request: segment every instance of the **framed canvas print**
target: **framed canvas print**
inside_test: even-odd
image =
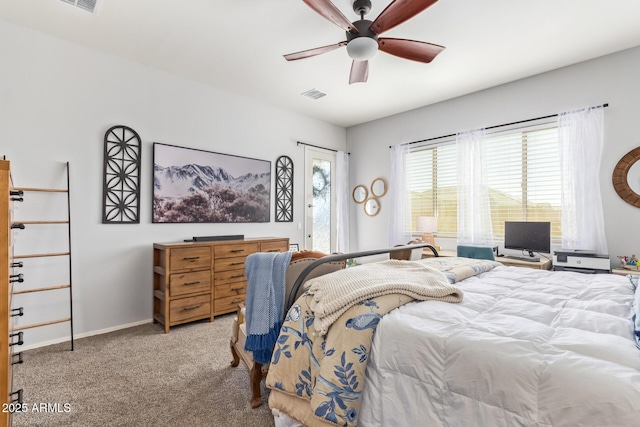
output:
[[[271,162],[262,160],[164,144],[153,143],[153,194],[152,219],[153,223],[229,223],[270,222],[270,212]]]

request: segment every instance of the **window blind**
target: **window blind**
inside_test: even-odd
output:
[[[501,241],[504,237],[504,221],[551,221],[552,238],[561,238],[560,222],[561,216],[560,199],[561,195],[560,168],[557,129],[555,125],[546,123],[492,133],[487,136],[486,170],[491,202],[491,213],[494,238]],[[411,204],[411,232],[420,233],[416,226],[418,216],[438,216],[436,235],[443,237],[455,237],[457,230],[456,146],[454,141],[449,140],[437,144],[420,147],[412,147],[407,160],[406,181]]]
[[[406,177],[407,189],[410,194],[411,206],[411,230],[407,231],[418,232],[416,225],[418,216],[437,216],[437,224],[437,230],[439,236],[455,236],[457,229],[457,190],[456,167],[456,147],[454,141],[448,141],[433,146],[412,148],[408,157]]]
[[[547,128],[505,132],[489,136],[487,140],[487,169],[491,198],[491,212],[494,237],[504,239],[504,221],[550,221],[556,237],[560,237],[561,198],[560,166],[557,131],[556,126]]]

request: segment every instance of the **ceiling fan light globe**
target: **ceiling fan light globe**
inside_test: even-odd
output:
[[[347,45],[347,52],[350,57],[354,60],[359,61],[363,61],[371,59],[377,53],[378,49],[378,42],[372,38],[366,37],[356,37],[350,41]]]

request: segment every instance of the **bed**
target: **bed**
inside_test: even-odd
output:
[[[355,328],[346,323],[355,318],[350,310],[371,311],[371,299],[351,307],[332,324],[325,335],[313,331],[313,316],[303,299],[313,300],[315,296],[307,293],[292,304],[280,334],[267,380],[276,426],[394,426],[640,426],[640,351],[634,338],[634,285],[629,277],[607,274],[590,275],[570,272],[555,272],[503,266],[499,262],[449,258],[433,258],[419,261],[395,261],[424,265],[441,272],[463,296],[460,303],[438,300],[394,302],[388,312],[380,314],[372,327],[361,327],[359,336],[346,336]],[[290,360],[308,346],[306,369],[298,369]],[[336,373],[338,387],[329,384],[323,363]],[[335,273],[306,282],[312,288],[315,281],[331,281]],[[362,366],[357,376],[353,372],[360,361]],[[375,298],[394,299],[393,294]],[[310,341],[316,341],[317,349],[313,350]],[[368,264],[356,268],[368,269]]]

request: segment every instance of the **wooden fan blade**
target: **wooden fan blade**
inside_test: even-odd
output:
[[[303,0],[307,5],[319,14],[344,30],[356,34],[360,33],[357,29],[342,13],[330,0]]]
[[[437,2],[439,0],[394,0],[387,6],[373,22],[369,28],[378,35],[385,31],[386,31],[411,18]]]
[[[368,78],[368,60],[363,61],[359,61],[353,60],[350,73],[349,84],[361,82],[366,82]]]
[[[445,47],[429,43],[413,40],[390,38],[379,38],[379,50],[380,50],[392,55],[411,60],[426,63],[431,62]]]
[[[347,45],[346,41],[335,44],[321,47],[284,55],[284,58],[288,61],[298,60],[314,56],[328,52],[336,49],[343,46]]]

